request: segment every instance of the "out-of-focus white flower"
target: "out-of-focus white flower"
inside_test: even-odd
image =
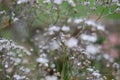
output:
[[[73,22],[72,21],[72,19],[70,18],[66,21],[69,23]]]
[[[113,57],[110,56],[109,53],[105,53],[101,56],[103,56],[103,58],[111,62],[115,61],[114,60]]]
[[[55,68],[55,64],[51,64],[51,68]]]
[[[29,1],[27,0],[17,0],[17,4],[27,3]]]
[[[120,7],[120,3],[117,3],[117,6]]]
[[[94,27],[99,30],[104,31],[105,29],[106,28],[102,25],[95,23],[95,21],[93,20],[86,20],[85,23],[90,26]]]
[[[17,74],[16,74],[13,76],[15,80],[21,80],[27,78],[25,76],[21,76]]]
[[[86,1],[85,0],[84,5],[90,5],[90,1]]]
[[[54,0],[54,3],[60,5],[63,1],[64,0]]]
[[[66,32],[70,31],[70,27],[68,26],[63,26],[61,30],[65,32]]]
[[[42,64],[48,63],[48,60],[49,59],[40,57],[36,59],[36,61]]]
[[[28,68],[24,68],[23,66],[19,68],[21,69],[20,70],[25,72],[25,74],[29,73],[30,71],[30,69]]]
[[[0,14],[6,14],[5,10],[1,11],[0,10]]]
[[[75,19],[74,22],[75,24],[79,24],[79,23],[83,22],[84,19],[80,18],[79,19]]]
[[[4,64],[5,69],[6,68],[8,68],[8,66],[9,66],[7,62]]]
[[[108,60],[110,59],[110,55],[105,53],[103,55],[103,59],[104,57],[107,61]]]
[[[78,41],[76,38],[73,37],[71,38],[70,39],[65,41],[66,46],[70,48],[77,47]]]
[[[87,68],[88,71],[93,72],[95,70],[92,68]]]
[[[51,28],[50,26],[48,30],[51,31],[55,31],[56,32],[60,30],[60,27],[58,26],[51,26]]]
[[[68,4],[69,4],[73,7],[77,6],[76,5],[73,0],[68,0]]]
[[[115,11],[116,13],[120,13],[120,8],[118,7]]]
[[[112,2],[117,3],[120,1],[118,0],[112,0]]]
[[[82,40],[93,42],[96,42],[97,38],[97,36],[95,35],[93,35],[81,34],[80,37]]]
[[[47,55],[43,53],[44,54],[41,54],[39,58],[36,59],[36,62],[43,64],[45,64],[49,62],[47,58]]]
[[[20,20],[16,17],[14,19],[13,17],[13,22]]]
[[[15,61],[14,65],[18,65],[21,61],[21,59],[19,58],[15,58],[14,61]]]
[[[52,1],[50,0],[44,0],[43,3],[50,3]]]
[[[49,44],[50,51],[51,50],[55,50],[59,48],[60,47],[57,41],[56,40],[52,40]]]
[[[96,23],[92,20],[87,20],[84,22],[88,25],[92,26],[96,26]]]
[[[112,66],[115,70],[115,68],[118,69],[120,68],[120,65],[119,64],[115,62]]]
[[[95,71],[91,74],[94,76],[98,78],[100,78],[101,74],[97,71]]]
[[[102,25],[97,25],[97,29],[103,31],[105,30],[105,27]]]
[[[86,48],[86,51],[90,53],[91,54],[95,54],[99,52],[101,47],[99,46],[92,45],[88,45]]]
[[[58,80],[58,79],[55,75],[49,76],[49,75],[45,77],[45,80]]]

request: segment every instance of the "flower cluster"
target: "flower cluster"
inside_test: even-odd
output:
[[[29,68],[25,68],[23,64],[27,64],[25,62],[26,59],[22,58],[26,55],[26,56],[30,56],[31,54],[32,53],[28,51],[28,50],[21,46],[17,45],[14,41],[5,39],[0,39],[0,56],[1,60],[0,58],[1,68],[0,66],[1,74],[0,79],[2,80],[6,79],[10,79],[19,80],[26,79],[26,80],[28,79],[26,75],[24,74],[28,74],[30,71],[30,69]],[[19,66],[20,65],[22,66]]]
[[[6,6],[5,2],[3,2],[7,0],[0,0],[0,16],[2,21],[0,21],[0,38],[2,29],[4,35],[4,30],[10,30],[11,34],[15,32],[14,36],[19,36],[21,39],[17,42],[23,42],[23,46],[18,45],[14,41],[1,38],[0,41],[0,80],[5,80],[9,79],[16,80],[36,80],[40,79],[41,80],[80,80],[104,80],[113,79],[120,80],[120,65],[114,60],[118,57],[118,53],[114,49],[110,49],[115,45],[118,44],[119,40],[118,36],[112,35],[108,36],[108,41],[104,41],[105,37],[106,37],[107,33],[105,25],[102,24],[98,21],[102,18],[111,14],[120,12],[120,4],[118,0],[61,0],[18,0],[14,1],[10,0],[10,5]],[[91,19],[90,16],[91,14],[96,11],[96,14],[92,17],[96,17]],[[3,7],[7,7],[8,10],[2,10],[1,3]],[[97,13],[97,8],[101,8],[101,13]],[[30,51],[23,47],[24,46],[30,49]],[[105,11],[109,11],[106,14]],[[115,6],[115,8],[110,8]]]

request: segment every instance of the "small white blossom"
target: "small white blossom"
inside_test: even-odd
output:
[[[48,58],[47,60],[47,55],[43,53],[44,54],[41,54],[39,58],[36,59],[36,62],[43,64],[45,64],[49,62]]]
[[[77,6],[76,5],[73,0],[68,0],[68,4],[69,4],[73,7]]]
[[[73,22],[72,21],[72,19],[70,18],[66,21],[69,23]]]
[[[13,22],[15,22],[19,20],[16,16],[14,19],[13,17]]]
[[[90,5],[90,1],[86,1],[85,0],[84,5]]]
[[[92,26],[96,26],[96,23],[92,20],[87,20],[84,22],[88,25]]]
[[[49,44],[50,51],[51,50],[55,50],[59,48],[60,47],[57,41],[56,40],[52,40]]]
[[[77,47],[78,41],[76,38],[73,37],[71,38],[70,39],[65,41],[66,46],[70,48]]]
[[[120,13],[120,8],[118,7],[115,11],[116,13]]]
[[[60,28],[59,26],[50,26],[48,30],[49,31],[53,31],[57,32],[61,29]]]
[[[89,44],[86,48],[86,51],[92,54],[95,54],[99,52],[100,50],[100,46],[90,45]]]
[[[95,42],[97,41],[97,36],[96,35],[92,35],[82,34],[80,36],[81,39],[86,41]]]
[[[87,68],[88,71],[93,72],[95,70],[92,68]]]
[[[27,3],[29,1],[27,0],[18,0],[17,3],[18,4]]]
[[[50,0],[44,0],[43,3],[50,3],[52,1]]]
[[[13,76],[15,80],[21,80],[27,78],[25,76],[21,76],[17,74],[16,74]]]
[[[70,27],[68,26],[63,26],[62,29],[62,31],[66,32],[70,31]]]
[[[0,14],[6,14],[5,10],[1,11],[0,10]]]
[[[85,23],[90,26],[94,27],[99,30],[104,31],[105,29],[106,28],[102,25],[95,23],[95,21],[93,20],[86,20]]]
[[[60,5],[63,1],[64,0],[54,0],[54,3]]]
[[[108,60],[110,59],[110,55],[105,53],[103,55],[103,59],[104,57],[107,61]]]
[[[80,18],[79,19],[75,19],[74,22],[74,23],[78,24],[82,22],[83,22],[84,19]]]
[[[115,62],[112,66],[113,68],[120,69],[120,65],[119,64]]]
[[[117,3],[117,6],[120,7],[120,3]]]
[[[49,59],[40,57],[36,59],[36,61],[43,64],[48,63],[48,60]]]
[[[98,78],[100,78],[101,74],[97,71],[95,71],[91,74],[94,76]]]
[[[54,75],[50,76],[49,75],[45,77],[45,80],[57,80],[59,79],[55,76]]]
[[[102,25],[97,25],[97,29],[103,31],[105,30],[105,27]]]
[[[120,1],[118,0],[112,0],[112,2],[117,3]]]
[[[15,60],[14,58],[15,62],[14,65],[18,65],[21,61],[21,59],[20,58],[16,58]]]

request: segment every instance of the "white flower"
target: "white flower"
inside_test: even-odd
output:
[[[97,25],[97,29],[103,31],[105,30],[105,27],[102,25]]]
[[[84,22],[88,25],[92,26],[96,26],[96,23],[92,20],[87,20]]]
[[[13,77],[17,80],[20,80],[21,79],[20,75],[15,74]]]
[[[88,71],[93,72],[95,70],[92,68],[87,68]]]
[[[120,13],[120,8],[118,7],[115,11],[116,13]]]
[[[70,31],[70,27],[68,26],[63,26],[62,29],[62,31],[66,32]]]
[[[120,7],[120,3],[117,3],[117,6]]]
[[[63,1],[64,0],[54,0],[54,3],[60,5]]]
[[[45,64],[49,62],[47,58],[47,56],[44,52],[43,54],[41,54],[39,58],[36,59],[36,62],[43,64]]]
[[[17,3],[18,4],[27,3],[29,1],[27,0],[18,0]]]
[[[78,43],[78,40],[75,38],[74,37],[70,38],[70,39],[65,41],[66,46],[70,48],[76,47]]]
[[[78,18],[80,19],[76,19],[75,18],[74,23],[78,24],[84,21],[83,20],[82,18]]]
[[[46,75],[45,80],[57,80],[59,79],[55,76],[53,75],[51,76],[47,76]]]
[[[21,76],[17,74],[16,74],[13,76],[15,80],[22,80],[26,78],[25,76]]]
[[[86,51],[92,54],[95,54],[99,52],[100,50],[100,46],[90,45],[89,44],[86,48]]]
[[[98,24],[96,24],[94,20],[86,20],[85,23],[90,26],[97,28],[99,30],[104,31],[105,29],[106,28],[102,25]]]
[[[73,0],[68,0],[68,4],[69,4],[73,7],[77,6],[76,5]]]
[[[49,59],[40,57],[36,59],[36,62],[38,62],[42,64],[48,63],[48,60]]]
[[[59,48],[60,47],[57,41],[56,40],[52,40],[49,44],[50,51],[51,50],[55,50]]]
[[[97,71],[95,71],[91,74],[94,76],[98,78],[100,78],[101,74]]]
[[[50,0],[44,0],[43,3],[50,3],[52,1]]]
[[[90,5],[90,2],[89,1],[85,1],[84,4],[85,5]]]
[[[14,65],[18,65],[21,61],[21,59],[20,58],[16,58],[15,61]]]
[[[117,0],[112,0],[112,2],[116,3],[120,1]]]
[[[66,21],[69,23],[73,22],[72,21],[72,19],[70,18]]]
[[[50,28],[47,30],[52,31],[58,32],[60,29],[60,27],[59,26],[53,26],[49,27]]]
[[[107,61],[108,60],[110,59],[110,55],[105,53],[104,55],[103,53],[103,59],[104,57]]]
[[[95,35],[93,35],[81,34],[80,38],[83,40],[92,42],[96,42],[97,38],[97,36]]]
[[[5,10],[1,11],[0,10],[0,14],[6,14]]]
[[[19,20],[16,16],[14,19],[13,17],[13,22],[15,22]]]

